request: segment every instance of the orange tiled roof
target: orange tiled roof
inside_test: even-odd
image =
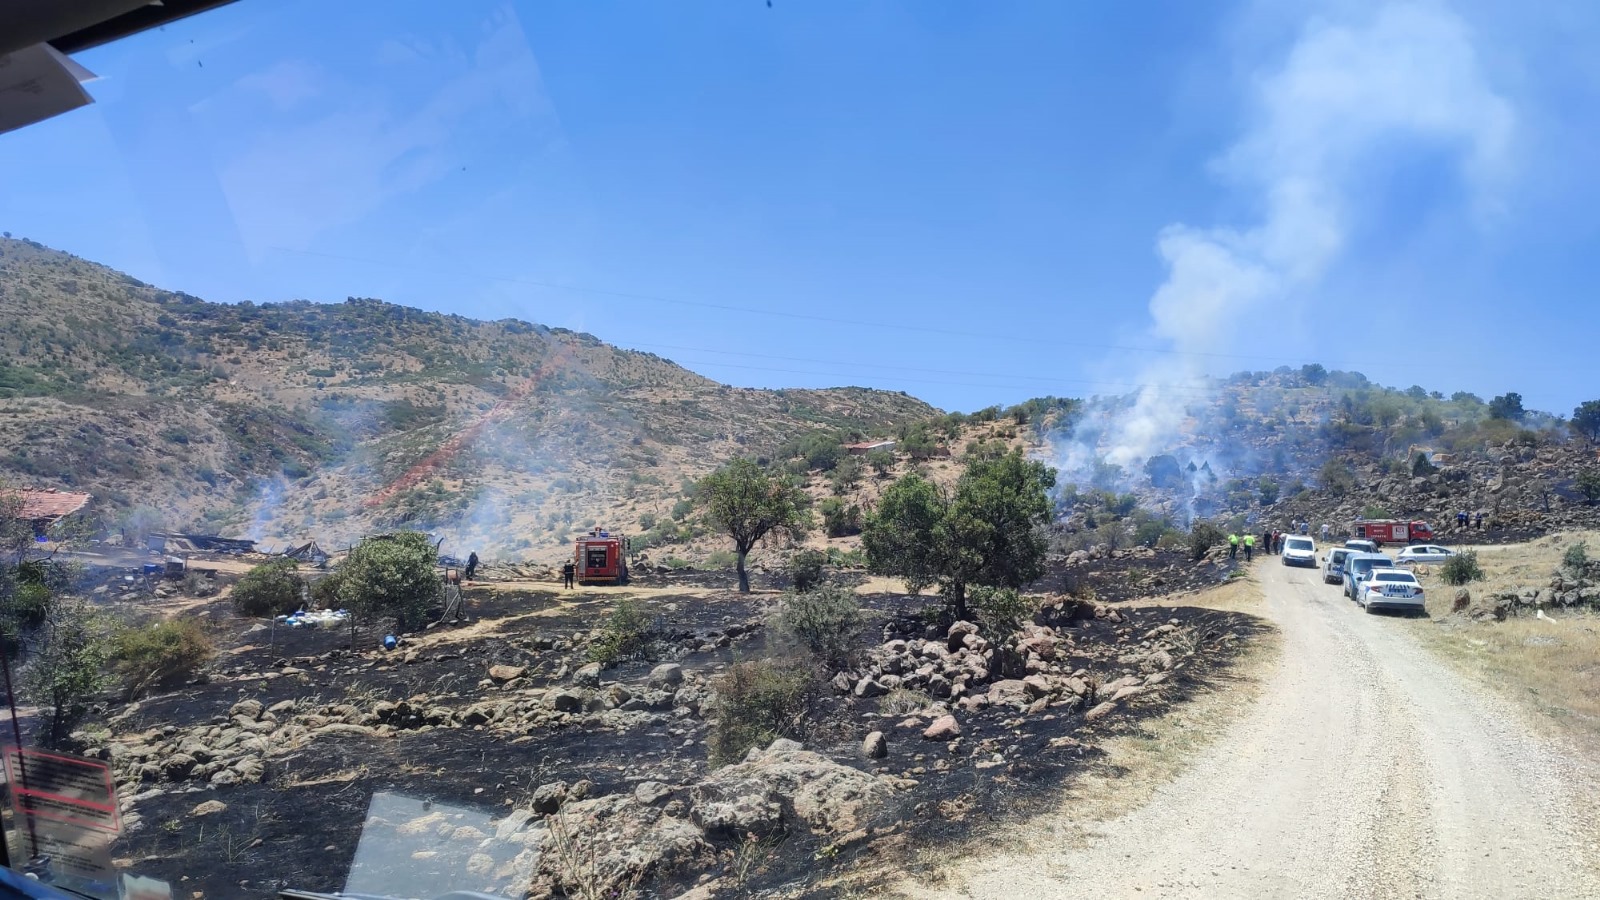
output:
[[[16,518],[29,520],[48,519],[57,519],[82,509],[91,500],[91,495],[87,493],[61,491],[53,489],[37,490],[24,489],[11,492],[21,499],[21,508]]]

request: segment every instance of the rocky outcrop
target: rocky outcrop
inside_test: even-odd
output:
[[[780,827],[798,827],[814,833],[843,834],[871,824],[888,806],[896,791],[889,780],[835,762],[816,753],[801,749],[776,748],[750,755],[746,761],[719,769],[690,790],[691,816],[709,832],[729,834],[766,834]]]

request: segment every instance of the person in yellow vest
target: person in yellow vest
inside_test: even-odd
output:
[[[1246,559],[1248,563],[1252,558],[1255,539],[1253,534],[1246,533],[1243,538]]]
[[[1240,536],[1236,533],[1230,533],[1228,536],[1229,550],[1229,559],[1236,558],[1240,542]]]

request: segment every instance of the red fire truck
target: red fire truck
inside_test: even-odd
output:
[[[576,539],[574,552],[575,578],[581,584],[627,584],[628,574],[626,561],[627,539],[619,535],[613,535],[602,529],[596,528]]]
[[[1419,521],[1381,520],[1364,520],[1355,522],[1353,530],[1355,537],[1370,540],[1380,547],[1385,543],[1396,543],[1407,544],[1435,540],[1434,532],[1427,523]]]

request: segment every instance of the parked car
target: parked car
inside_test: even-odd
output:
[[[1396,559],[1399,564],[1437,564],[1446,562],[1449,558],[1455,555],[1455,551],[1445,547],[1434,545],[1417,545],[1405,549],[1398,553]]]
[[[1366,553],[1352,553],[1345,559],[1343,577],[1345,596],[1353,601],[1359,601],[1360,590],[1375,568],[1393,568],[1394,562],[1388,557],[1380,554]]]
[[[1289,536],[1284,539],[1281,557],[1284,566],[1302,566],[1315,568],[1317,564],[1316,547],[1312,538],[1304,536]]]
[[[1358,601],[1369,614],[1384,609],[1398,610],[1413,613],[1425,611],[1425,599],[1424,590],[1414,573],[1402,569],[1377,567],[1363,583],[1358,595]]]
[[[1338,584],[1342,582],[1345,559],[1354,552],[1347,547],[1331,548],[1324,559],[1323,572],[1323,579],[1326,584]]]
[[[1378,549],[1376,544],[1373,541],[1361,539],[1352,539],[1345,542],[1344,546],[1356,552],[1367,553],[1376,553]]]

